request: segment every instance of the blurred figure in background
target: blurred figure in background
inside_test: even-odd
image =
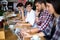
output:
[[[18,0],[18,3],[22,3],[24,6],[27,0]]]
[[[7,11],[8,9],[7,4],[8,6],[8,1],[6,0],[2,0],[1,3],[3,4],[2,9],[3,11]]]

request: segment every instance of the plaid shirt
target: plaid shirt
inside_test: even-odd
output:
[[[58,17],[56,21],[56,30],[51,40],[60,40],[60,17]]]
[[[44,35],[49,35],[51,31],[53,23],[53,16],[51,14],[50,15],[46,9],[44,12],[41,12],[39,20],[38,24],[37,22],[39,30],[44,32],[46,34]]]

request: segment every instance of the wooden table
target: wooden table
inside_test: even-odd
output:
[[[30,40],[32,38],[30,37],[22,37],[22,35],[20,35],[21,40]],[[42,39],[40,40],[47,40],[43,37],[39,37]]]
[[[3,28],[0,28],[0,40],[5,40],[5,33]]]
[[[28,37],[22,36],[20,33],[20,36],[21,40],[30,40],[31,38],[32,37]],[[40,40],[47,40],[43,37],[39,37],[42,39]],[[28,33],[32,35],[33,35],[38,33]]]

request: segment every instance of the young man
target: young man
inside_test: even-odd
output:
[[[35,11],[33,11],[32,6],[33,6],[31,2],[26,2],[26,5],[25,6],[27,11],[27,15],[25,21],[29,23],[33,26],[33,25],[35,21]]]
[[[51,13],[50,15],[46,9],[46,5],[44,9],[42,7],[42,2],[45,6],[45,3],[41,0],[37,0],[35,3],[37,10],[41,11],[42,8],[43,10],[44,11],[39,13],[41,13],[38,21],[37,22],[37,26],[38,24],[37,28],[32,28],[30,31],[29,29],[25,31],[23,30],[21,31],[21,35],[22,33],[25,37],[25,35],[28,36],[32,36],[28,34],[23,34],[26,33],[30,33],[28,32],[32,33],[36,33],[40,32],[40,33],[36,35],[41,36],[43,36],[50,35],[51,29],[50,27],[52,27],[51,22],[53,23],[53,18]],[[38,17],[38,16],[37,15],[37,17]],[[23,31],[25,32],[22,32]]]

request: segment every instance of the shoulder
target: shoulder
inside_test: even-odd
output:
[[[31,10],[31,13],[35,13],[35,11],[33,10]]]
[[[56,18],[57,25],[59,23],[60,23],[60,16]]]

